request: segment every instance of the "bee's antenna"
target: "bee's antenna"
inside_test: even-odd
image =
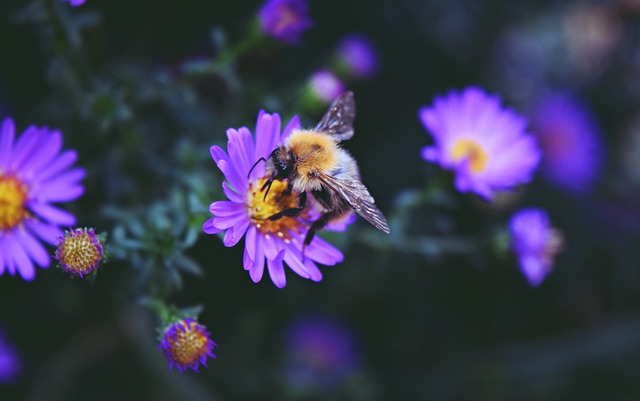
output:
[[[254,164],[251,168],[247,175],[247,178],[249,178],[251,174],[254,169],[258,164],[258,163],[262,161],[262,162],[266,162],[266,159],[264,157],[260,157]]]
[[[266,190],[263,199],[263,203],[266,199],[266,197],[271,187],[274,180],[272,179],[274,178],[269,178],[262,187],[262,188],[260,189],[264,191],[266,187]]]

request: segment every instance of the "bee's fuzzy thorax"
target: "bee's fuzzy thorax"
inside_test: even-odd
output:
[[[339,146],[330,136],[311,130],[295,130],[287,140],[287,146],[295,156],[296,160],[296,173],[301,179],[310,176],[319,171],[326,173],[333,169],[338,161]]]

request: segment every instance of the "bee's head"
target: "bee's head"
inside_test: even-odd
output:
[[[279,146],[272,152],[266,162],[266,174],[269,178],[269,180],[283,180],[288,178],[293,174],[295,160],[294,155],[283,146]]]
[[[288,151],[285,147],[279,146],[271,153],[268,159],[266,159],[266,172],[265,177],[267,178],[261,190],[265,191],[264,197],[265,199],[274,180],[283,180],[289,178],[292,174],[294,170],[295,157],[292,152]]]

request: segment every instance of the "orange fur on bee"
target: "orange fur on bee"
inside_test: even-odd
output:
[[[301,177],[306,177],[318,171],[327,172],[335,167],[338,156],[339,148],[335,141],[327,135],[310,130],[298,130],[293,132],[287,141],[287,147],[292,151],[296,158],[297,175]]]

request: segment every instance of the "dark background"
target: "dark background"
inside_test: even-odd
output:
[[[330,239],[346,254],[343,264],[323,268],[324,280],[315,284],[287,271],[287,286],[279,291],[267,277],[255,285],[241,266],[242,244],[226,249],[217,237],[203,235],[185,253],[201,265],[204,276],[184,275],[182,289],[170,293],[167,300],[180,306],[204,305],[200,320],[212,332],[218,358],[197,374],[169,371],[155,338],[156,317],[136,302],[145,289],[133,260],[111,259],[93,281],[71,279],[59,269],[39,270],[33,283],[5,275],[0,278],[0,325],[23,359],[23,370],[15,383],[0,385],[1,400],[272,400],[276,399],[461,400],[640,400],[640,286],[638,213],[639,175],[633,145],[640,146],[637,117],[640,93],[639,4],[633,1],[395,1],[333,0],[310,3],[310,13],[315,22],[295,47],[270,42],[239,57],[232,76],[215,74],[187,77],[183,67],[194,60],[214,58],[221,48],[211,38],[213,30],[225,33],[228,44],[239,43],[261,3],[241,2],[87,0],[87,5],[73,9],[55,0],[42,0],[29,7],[20,0],[0,3],[0,113],[13,116],[20,130],[33,123],[62,129],[66,148],[79,149],[79,165],[87,168],[86,194],[67,208],[78,216],[78,224],[109,233],[123,223],[103,211],[117,207],[140,221],[155,220],[150,205],[190,191],[184,181],[199,176],[206,185],[198,195],[206,204],[220,198],[221,177],[207,153],[211,143],[224,144],[226,127],[253,126],[260,107],[287,117],[301,112],[304,124],[312,124],[322,112],[297,109],[298,89],[312,72],[325,65],[340,38],[353,32],[367,35],[379,50],[380,66],[374,78],[348,83],[357,100],[356,136],[345,145],[359,162],[364,181],[385,215],[395,214],[399,193],[440,179],[447,198],[412,211],[409,234],[464,239],[490,238],[519,206],[538,206],[548,210],[554,225],[564,232],[568,243],[548,278],[539,288],[530,288],[519,272],[514,256],[486,247],[431,253],[373,244],[352,238],[368,229],[362,221]],[[417,117],[417,110],[438,94],[473,84],[502,95],[507,105],[525,111],[539,87],[572,89],[588,104],[601,128],[605,158],[595,191],[578,197],[546,184],[539,176],[505,206],[490,206],[471,195],[457,195],[447,174],[421,160],[420,149],[431,141]],[[330,316],[350,329],[357,342],[358,367],[345,384],[300,395],[289,393],[283,378],[288,348],[282,337],[291,321],[310,315]],[[608,49],[583,60],[570,60],[562,26],[573,11],[591,8],[611,16],[619,33]],[[539,57],[533,59],[514,37],[539,45]],[[207,213],[193,216],[200,226]]]

